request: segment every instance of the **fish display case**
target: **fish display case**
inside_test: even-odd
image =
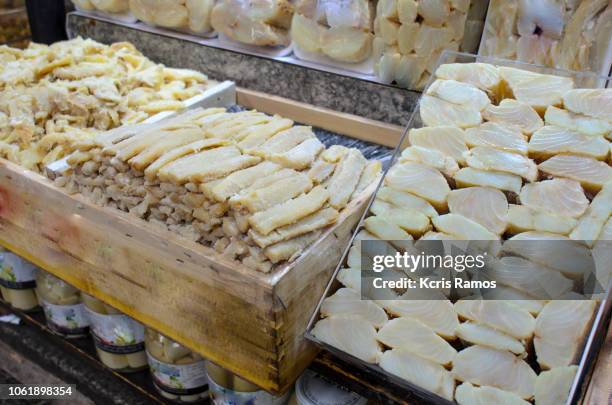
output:
[[[609,153],[611,131],[609,107],[600,107],[611,94],[604,88],[610,79],[589,73],[564,71],[513,61],[445,51],[437,64],[436,76],[430,80],[385,174],[309,323],[306,337],[326,352],[316,364],[331,373],[383,388],[372,390],[372,398],[413,403],[459,404],[471,398],[545,402],[551,380],[564,382],[549,389],[566,390],[569,403],[578,403],[583,400],[594,364],[609,328],[611,312],[610,281],[610,182],[612,178]],[[500,289],[442,287],[428,291],[410,290],[406,283],[400,287],[376,290],[371,280],[382,275],[372,272],[372,255],[435,253],[431,244],[439,243],[443,251],[467,240],[490,241],[476,250],[494,254],[489,268]],[[597,292],[591,290],[590,300],[576,301],[578,292],[585,293],[587,274],[571,274],[577,267],[556,268],[555,259],[564,255],[559,249],[539,255],[540,239],[554,238],[571,247],[591,258],[589,279],[597,281]],[[559,307],[577,314],[568,339],[549,333]],[[560,187],[557,195],[572,195],[570,186],[577,190],[578,212],[550,212],[558,208],[552,185]],[[495,304],[525,320],[526,331],[517,332],[522,321],[516,321],[511,329],[491,316]],[[550,160],[578,159],[595,168],[588,176],[578,170],[565,170],[563,165],[550,165]],[[507,369],[501,382],[494,379],[504,362],[516,367],[519,383],[507,378]],[[470,370],[475,361],[490,361],[498,367],[486,376]],[[603,97],[589,110],[576,100],[578,94]],[[565,349],[563,360],[545,350],[556,343]],[[381,279],[393,281],[412,276],[398,271]],[[544,277],[520,280],[525,268]],[[507,157],[506,162],[521,162],[522,170],[501,163],[499,157]],[[548,191],[536,198],[533,191],[544,184]],[[543,284],[555,286],[544,297]],[[431,273],[439,280],[450,273]],[[369,240],[392,241],[382,246]],[[524,252],[511,247],[519,242]],[[497,127],[496,131],[486,131],[486,126]],[[476,301],[482,298],[505,301]],[[466,197],[478,194],[477,200]]]

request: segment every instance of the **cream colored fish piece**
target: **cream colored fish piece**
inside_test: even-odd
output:
[[[432,218],[432,222],[437,230],[454,236],[463,240],[498,240],[499,236],[491,232],[477,222],[476,222],[461,215],[451,213]]]
[[[396,208],[393,205],[381,200],[375,200],[370,208],[370,210],[374,215],[398,226],[416,238],[431,229],[430,219],[425,214],[415,210],[404,208]]]
[[[525,353],[525,346],[516,338],[506,334],[484,324],[469,321],[461,323],[457,329],[457,336],[464,341],[469,343],[493,348],[499,350],[506,350],[518,355]]]
[[[324,145],[316,138],[310,138],[289,150],[281,153],[273,153],[268,157],[272,161],[278,163],[285,167],[301,170],[310,167],[320,152],[325,149]]]
[[[612,89],[575,89],[566,92],[563,96],[564,107],[569,110],[575,113],[582,114],[592,117],[610,121],[612,118]]]
[[[526,138],[521,132],[520,128],[496,122],[486,122],[477,127],[469,128],[465,131],[465,142],[469,147],[484,146],[491,147],[509,152],[518,153],[522,155],[527,155],[528,151],[528,142]]]
[[[519,395],[493,387],[485,386],[477,387],[468,382],[465,382],[458,386],[455,392],[455,399],[459,405],[488,405],[492,404],[501,405],[528,405],[531,403],[522,399]]]
[[[439,170],[447,176],[452,177],[459,169],[458,163],[450,156],[446,155],[435,149],[431,149],[418,146],[411,146],[403,150],[399,160],[400,163],[409,162],[414,162],[421,163]]]
[[[468,187],[477,186],[490,187],[505,191],[512,192],[518,194],[520,191],[522,184],[522,180],[520,176],[507,173],[483,170],[476,169],[469,167],[460,169],[454,176],[453,179],[455,180],[457,187]]]
[[[461,215],[478,223],[494,234],[500,235],[504,233],[507,223],[507,219],[508,203],[505,195],[500,191],[494,188],[486,187],[471,187],[450,191],[448,198],[448,205],[451,213]]]
[[[431,218],[432,217],[438,216],[438,213],[432,205],[424,199],[410,193],[401,191],[388,186],[381,187],[376,195],[376,199],[385,201],[399,208],[412,209],[421,212]]]
[[[366,320],[376,328],[384,328],[388,321],[388,316],[382,308],[373,301],[369,300],[362,300],[360,292],[347,288],[341,288],[332,295],[324,300],[321,305],[321,313],[323,317],[332,317],[342,315],[348,315],[360,317]]]
[[[399,317],[404,317],[413,318],[418,320],[446,339],[453,340],[456,336],[456,330],[459,325],[457,315],[453,308],[453,304],[441,294],[439,299],[431,300],[410,300],[408,296],[398,300],[387,300],[379,302],[390,314]]]
[[[554,405],[566,403],[568,398],[573,381],[578,370],[578,366],[569,366],[567,367],[557,367],[550,370],[544,371],[539,374],[536,380],[535,391],[535,403],[538,405]]]
[[[575,240],[584,241],[590,246],[598,239],[604,225],[612,213],[612,183],[607,183],[592,200],[589,206],[584,213],[579,219],[576,228],[570,233],[570,238]]]
[[[447,125],[456,126],[462,128],[467,128],[479,125],[482,121],[482,116],[478,108],[473,106],[454,104],[433,96],[423,95],[419,107],[419,111],[421,119],[426,126],[440,126]]]
[[[381,352],[378,342],[376,340],[376,330],[372,324],[366,320],[360,317],[340,316],[335,316],[319,320],[311,332],[318,339],[362,360],[369,363],[375,363]]]
[[[465,155],[468,166],[476,169],[483,170],[497,171],[512,174],[518,175],[531,182],[535,181],[538,176],[538,167],[532,160],[522,155],[504,151],[489,147],[481,146],[470,149]]]
[[[580,114],[577,114],[552,106],[546,110],[545,117],[546,125],[553,125],[563,127],[574,130],[586,135],[599,136],[605,136],[610,140],[612,132],[612,122],[602,119],[595,118]]]
[[[365,167],[367,162],[359,150],[355,149],[350,149],[337,166],[331,179],[327,187],[330,195],[330,205],[336,209],[340,209],[346,206],[359,181],[359,179]]]
[[[482,115],[486,120],[519,127],[523,133],[530,134],[540,129],[543,125],[543,121],[535,110],[529,105],[520,101],[511,99],[505,99],[500,102],[498,106],[491,105],[482,112]]]
[[[446,155],[451,157],[460,164],[465,165],[465,159],[464,154],[468,149],[465,142],[465,132],[455,126],[442,126],[426,127],[415,129],[410,129],[408,137],[410,145],[436,150]]]
[[[436,79],[429,87],[426,92],[426,94],[437,97],[441,99],[455,104],[476,106],[480,112],[481,111],[488,106],[491,102],[487,94],[473,85],[453,80]]]
[[[584,135],[579,132],[562,127],[547,125],[533,133],[529,141],[529,155],[536,159],[548,158],[557,154],[566,153],[591,157],[600,160],[605,160],[608,156],[610,152],[610,143],[602,136],[596,136]]]
[[[232,173],[224,179],[212,189],[212,194],[217,201],[222,202],[237,194],[260,178],[273,174],[281,169],[280,165],[270,162],[264,161],[264,162],[249,168]]]
[[[588,207],[589,203],[579,182],[568,179],[557,178],[549,180],[545,180],[524,185],[519,195],[521,204],[531,208],[547,212],[554,215],[575,218],[580,217]]]
[[[529,339],[533,334],[535,327],[535,320],[530,313],[518,307],[511,305],[509,301],[460,300],[454,304],[454,308],[458,315],[463,318],[468,319],[474,322],[481,323],[514,337],[518,339]]]
[[[396,164],[390,169],[385,178],[385,183],[392,188],[402,191],[412,193],[426,200],[438,209],[444,209],[447,204],[447,198],[450,188],[444,176],[437,170],[428,166],[419,163],[409,162],[401,164]]]
[[[569,235],[579,222],[575,219],[570,217],[555,215],[545,211],[528,207],[524,205],[518,205],[510,204],[508,212],[508,232],[515,234],[528,231],[549,232],[564,235]]]
[[[436,70],[435,75],[437,78],[457,81],[471,84],[485,91],[494,91],[499,85],[500,81],[499,68],[493,65],[484,63],[452,63],[442,65]]]
[[[244,208],[253,213],[264,210],[287,201],[313,189],[312,183],[308,177],[301,173],[295,172],[291,176],[281,179],[274,183],[266,187],[257,189],[249,192],[242,193],[231,198],[230,203],[233,208],[238,209]]]
[[[587,157],[571,155],[557,155],[539,164],[539,169],[545,173],[551,175],[571,179],[580,182],[585,190],[593,192],[597,192],[607,183],[612,182],[612,168],[606,163]]]

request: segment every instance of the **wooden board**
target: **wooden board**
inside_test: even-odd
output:
[[[351,203],[342,213],[337,223],[330,229],[296,261],[269,274],[259,273],[227,259],[211,249],[115,209],[98,207],[80,196],[71,196],[45,178],[5,160],[0,160],[0,243],[33,263],[199,353],[206,358],[271,392],[280,393],[289,388],[317,353],[315,347],[303,338],[307,323],[336,267],[375,187]],[[332,113],[313,108],[306,113],[289,101],[280,111],[297,120],[317,126],[331,118]],[[366,123],[357,117],[341,115],[339,122],[353,122],[340,133],[350,136],[367,132],[377,126],[372,120]],[[283,99],[275,97],[262,104],[262,112],[282,104]],[[249,107],[257,108],[258,102],[267,98],[260,93],[249,92],[254,98]]]

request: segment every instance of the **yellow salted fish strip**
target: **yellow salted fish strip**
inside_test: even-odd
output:
[[[349,148],[339,145],[333,145],[327,149],[322,153],[321,157],[326,161],[332,163],[336,163],[340,161],[348,152]]]
[[[321,234],[321,231],[315,231],[290,240],[284,241],[268,247],[264,251],[264,255],[274,264],[284,261],[289,261],[299,256],[300,253],[308,246],[318,239]]]
[[[266,235],[277,228],[295,223],[302,218],[320,209],[326,203],[329,198],[329,193],[323,186],[317,186],[308,193],[263,211],[258,212],[249,218],[249,222],[252,227],[261,234]]]
[[[119,143],[109,148],[105,148],[103,152],[108,153],[110,150],[119,160],[126,161],[150,146],[162,140],[171,133],[163,130],[162,130],[156,132],[140,134]]]
[[[211,129],[207,129],[207,135],[211,137],[226,138],[232,138],[244,129],[259,124],[264,124],[270,121],[272,117],[260,113],[259,113],[241,117],[240,119],[236,118],[220,124]]]
[[[284,166],[298,170],[305,169],[312,165],[317,156],[326,147],[316,138],[310,138],[286,152],[282,153],[276,153],[269,156],[269,159]]]
[[[182,129],[170,132],[167,137],[148,147],[137,155],[131,158],[128,162],[130,165],[138,170],[143,170],[159,157],[168,151],[176,148],[196,141],[203,138],[203,131],[198,128],[190,128],[186,129]]]
[[[279,132],[289,128],[293,125],[293,121],[288,119],[280,119],[275,117],[275,119],[265,124],[245,129],[236,136],[236,138],[239,142],[238,147],[246,151],[254,148],[262,144]]]
[[[92,153],[80,151],[75,151],[67,157],[67,163],[72,166],[75,166],[81,163],[91,160],[93,157]]]
[[[311,138],[316,138],[310,127],[302,126],[295,126],[293,127],[282,131],[276,134],[261,145],[256,148],[253,148],[249,150],[244,150],[248,153],[263,157],[266,157],[276,153],[282,153],[290,150],[304,141]]]
[[[336,165],[323,160],[318,160],[314,162],[314,163],[308,173],[309,178],[316,184],[320,184],[322,183],[333,174]]]
[[[285,202],[305,192],[309,191],[312,187],[312,183],[308,177],[301,173],[295,172],[295,175],[279,180],[275,182],[267,187],[258,189],[235,197],[230,200],[230,204],[236,209],[243,207],[252,212],[261,211]]]
[[[297,172],[291,169],[284,169],[284,168],[266,177],[261,178],[252,183],[251,185],[243,189],[235,198],[256,190],[268,187],[285,178],[295,176]]]
[[[328,207],[308,216],[293,224],[276,229],[265,236],[252,229],[249,230],[249,234],[255,243],[262,248],[266,247],[284,240],[288,240],[324,227],[333,223],[337,220],[339,213],[337,210]]]
[[[328,187],[330,194],[330,205],[337,209],[344,208],[348,202],[350,197],[354,191],[359,181],[360,176],[366,165],[366,160],[358,149],[350,149],[338,165]]]
[[[382,172],[382,162],[374,160],[367,163],[365,168],[362,173],[358,183],[352,195],[351,194],[351,199],[358,197],[366,188],[372,184],[378,179]]]
[[[215,138],[210,138],[208,139],[200,140],[184,146],[177,148],[165,153],[148,167],[145,171],[145,176],[150,179],[154,178],[156,176],[160,169],[174,161],[188,155],[196,153],[209,148],[213,148],[224,145],[228,145],[229,141]]]
[[[221,202],[224,201],[243,190],[257,180],[267,176],[281,169],[280,165],[270,162],[265,161],[257,165],[243,170],[235,172],[231,174],[216,185],[211,190],[211,194],[216,200]]]

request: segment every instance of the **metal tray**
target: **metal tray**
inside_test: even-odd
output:
[[[454,403],[423,388],[384,371],[380,366],[365,362],[316,338],[311,332],[313,327],[320,318],[320,308],[324,299],[334,294],[341,284],[336,280],[337,273],[346,265],[348,253],[358,232],[363,226],[363,222],[369,215],[369,209],[374,200],[372,198],[358,225],[348,246],[344,249],[344,253],[317,307],[310,320],[305,334],[306,338],[320,347],[348,364],[374,373],[382,379],[389,381],[390,385],[395,385],[414,394],[414,398],[405,398],[409,400],[416,400],[420,403],[447,405]],[[567,404],[576,404],[581,401],[586,391],[586,387],[598,354],[605,338],[612,315],[612,281],[611,281],[604,299],[599,304],[589,333],[584,343],[584,348],[578,364],[579,368],[572,384]],[[608,87],[612,85],[612,77],[602,77],[590,72],[574,72],[509,60],[450,51],[444,51],[438,60],[436,68],[443,64],[452,63],[471,63],[478,62],[518,68],[534,72],[574,78],[577,87],[588,88],[597,88]],[[385,169],[374,196],[381,186],[389,168],[395,164],[402,150],[409,145],[407,134],[410,129],[423,127],[420,117],[420,99],[402,135],[401,139]],[[432,77],[424,88],[427,89],[436,78]]]

